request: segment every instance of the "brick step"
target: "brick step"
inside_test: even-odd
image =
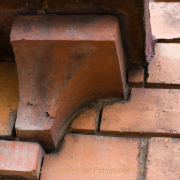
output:
[[[18,79],[16,65],[14,62],[0,62],[0,137],[7,138],[11,138],[12,136],[14,126],[17,114],[18,102],[18,96],[19,92]]]
[[[144,89],[138,88],[136,89],[132,89],[131,99],[129,102],[123,103],[119,102],[109,106],[107,106],[103,109],[100,130],[101,133],[120,134],[128,134],[151,135],[159,135],[176,136],[180,137],[180,110],[179,112],[180,106],[180,90],[158,89]]]
[[[41,148],[39,144],[35,143],[24,142],[6,141],[0,141],[0,157],[1,161],[0,166],[0,175],[11,177],[11,176],[15,178],[21,176],[29,180],[35,180],[39,179],[39,168],[41,165],[42,158],[44,153],[42,148]]]
[[[46,155],[44,158],[43,165],[41,171],[41,180],[53,180],[58,179],[65,180],[70,179],[77,180],[81,179],[86,180],[95,179],[104,180],[108,180],[112,179],[115,180],[124,179],[129,180],[133,180],[137,179],[138,175],[138,165],[139,143],[139,139],[123,138],[110,137],[94,136],[88,136],[82,135],[68,134],[65,138],[61,147],[60,151],[58,155],[53,154],[51,155]]]

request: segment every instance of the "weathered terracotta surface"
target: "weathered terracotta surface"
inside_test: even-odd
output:
[[[17,136],[22,139],[33,139],[40,140],[48,148],[56,145],[60,131],[67,121],[70,116],[79,108],[86,103],[98,98],[111,97],[118,97],[123,96],[124,92],[125,78],[125,72],[123,54],[124,56],[120,35],[119,24],[116,18],[112,16],[96,16],[89,15],[85,16],[21,16],[16,19],[13,26],[11,36],[11,40],[16,58],[18,69],[20,92],[20,101],[16,126]]]
[[[136,89],[132,89],[131,99],[130,102],[122,103],[116,103],[110,106],[107,106],[103,109],[102,116],[100,131],[101,132],[120,134],[145,134],[143,135],[156,134],[161,135],[163,134],[176,136],[180,136],[180,110],[179,112],[180,106],[180,90],[160,89],[142,89],[138,88]]]
[[[156,54],[154,58],[150,64],[149,63],[148,70],[149,76],[147,82],[149,83],[168,84],[180,84],[180,68],[179,70],[180,64],[180,44],[170,43],[172,44],[164,43],[157,43],[155,47],[155,50]]]
[[[130,83],[132,85],[142,85],[144,80],[144,69],[130,69],[128,72],[128,83]]]
[[[62,1],[64,0],[56,1],[47,0],[43,2],[43,6],[46,13],[52,13],[54,14],[59,13],[64,14],[71,13],[80,14],[78,13],[89,14],[93,13],[102,14],[111,14],[117,16],[120,22],[121,29],[124,48],[126,56],[126,63],[128,67],[144,67],[145,65],[146,59],[150,59],[151,53],[151,31],[149,19],[149,0],[115,0],[111,1],[107,0],[90,0],[92,1],[83,0],[79,1],[75,0],[67,0],[66,2]]]
[[[10,63],[12,62],[6,63],[8,62],[1,62],[0,65],[0,137],[11,137],[12,133],[16,118],[18,105],[18,93],[19,95],[18,79],[16,65],[14,62]]]
[[[149,19],[149,15],[148,0],[115,0],[112,2],[108,0],[90,0],[92,1],[83,0],[79,1],[75,0],[55,0],[51,1],[47,0],[43,1],[39,0],[11,0],[5,1],[1,0],[0,13],[0,60],[7,61],[14,60],[13,50],[10,44],[10,33],[13,22],[15,17],[19,15],[34,15],[41,14],[45,15],[52,14],[62,14],[66,15],[79,14],[90,14],[113,15],[117,16],[121,24],[121,28],[123,36],[123,42],[127,61],[127,65],[133,67],[133,66],[142,67],[145,65],[145,60],[150,56],[151,44],[151,35]]]
[[[100,109],[98,108],[94,108],[87,110],[79,115],[73,122],[70,127],[69,130],[72,132],[84,132],[95,133],[96,129],[97,131],[98,125],[98,118],[99,120]]]
[[[180,173],[179,169],[180,165],[180,141],[179,139],[163,138],[152,138],[149,143],[148,153],[147,162],[147,168],[146,179],[149,180],[161,180],[159,179],[168,180],[173,180],[180,179]]]
[[[39,179],[39,171],[41,164],[42,158],[44,153],[42,149],[39,144],[27,142],[23,142],[5,141],[0,141],[0,157],[1,161],[0,166],[0,175],[4,175],[11,176],[15,177],[22,176],[28,179],[29,180],[35,180]]]
[[[156,36],[157,39],[171,39],[180,38],[180,26],[179,28],[180,20],[179,15],[180,7],[180,3],[175,3],[157,2],[150,2],[149,6],[150,6],[150,18],[152,30],[152,34]]]
[[[138,167],[139,141],[138,139],[124,138],[111,137],[95,136],[73,135],[66,135],[63,144],[62,148],[57,156],[53,155],[45,155],[41,173],[41,180],[53,180],[58,179],[65,180],[70,179],[77,180],[81,179],[86,180],[96,179],[103,180],[107,179],[110,180],[117,180],[121,179],[130,180],[136,180],[138,177],[139,168]]]

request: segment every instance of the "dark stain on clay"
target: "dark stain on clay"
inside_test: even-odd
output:
[[[150,64],[154,57],[156,53],[155,52],[155,46],[157,42],[157,38],[153,35],[152,36],[151,46],[152,48],[152,53],[149,59],[147,59],[147,63],[149,63]]]
[[[29,102],[28,101],[27,106],[33,106],[33,104]]]
[[[9,119],[7,127],[7,131],[11,134],[12,134],[14,126],[15,126],[15,122],[17,117],[17,110],[12,110],[9,114]]]
[[[74,48],[73,47],[69,53],[68,51],[68,61],[69,61],[67,69],[69,69],[67,76],[67,79],[71,79],[75,74],[78,70],[83,64],[86,59],[90,57],[95,50],[95,47],[93,45],[89,45],[89,43],[85,43],[83,44],[82,44],[78,46],[75,45]]]

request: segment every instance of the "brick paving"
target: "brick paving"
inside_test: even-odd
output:
[[[41,180],[51,180],[58,179],[65,180],[70,179],[77,180],[81,179],[86,180],[94,179],[105,180],[117,180],[122,179],[133,180],[138,178],[138,173],[139,169],[138,165],[139,143],[139,139],[124,138],[110,137],[96,136],[74,135],[66,135],[60,151],[59,155],[48,155],[44,157],[44,163],[43,161]]]
[[[180,172],[179,168],[180,164],[180,139],[166,138],[151,138],[149,144],[147,162],[147,180],[161,180],[159,179],[168,180],[176,180],[180,179]]]
[[[149,65],[148,68],[148,72],[149,76],[147,80],[148,83],[167,84],[179,85],[180,83],[180,68],[179,70],[180,64],[180,44],[172,43],[157,43],[155,46],[155,50],[156,54],[153,60]]]
[[[180,21],[179,16],[180,6],[180,2],[150,2],[149,6],[150,8],[150,17],[151,15],[150,21],[151,19],[152,34],[155,35],[157,39],[171,39],[180,38],[180,27],[179,25]]]
[[[105,107],[102,112],[102,117],[101,121],[100,132],[106,133],[119,134],[136,134],[147,135],[151,134],[158,135],[158,134],[180,136],[180,110],[179,112],[180,106],[180,90],[165,89],[133,88],[131,94],[131,98],[129,102],[123,103],[118,103]]]

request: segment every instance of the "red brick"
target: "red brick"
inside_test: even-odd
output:
[[[105,14],[110,13],[114,14],[118,17],[121,22],[122,33],[122,37],[124,42],[124,49],[127,62],[126,65],[129,67],[144,67],[145,63],[145,52],[148,59],[151,54],[151,30],[149,20],[149,10],[148,6],[149,4],[149,0],[144,0],[140,3],[135,0],[113,0],[113,2],[108,0],[93,0],[89,1],[85,0],[80,1],[78,0],[53,0],[47,0],[43,2],[45,10],[48,14],[67,14],[67,12],[70,14]],[[146,53],[144,48],[146,46]],[[147,45],[144,45],[145,41]]]
[[[95,133],[95,132],[97,129],[98,121],[100,110],[101,109],[93,108],[88,110],[87,110],[79,115],[73,122],[70,127],[70,131],[73,132],[84,132]]]
[[[128,72],[128,82],[132,85],[143,85],[144,77],[144,69],[130,69]]]
[[[39,168],[41,165],[42,158],[43,154],[43,151],[39,144],[26,142],[3,141],[0,141],[0,157],[1,161],[0,166],[0,175],[17,176],[22,176],[28,179],[33,180],[39,179]]]
[[[180,3],[175,2],[177,3],[157,2],[150,2],[150,14],[151,20],[152,34],[156,36],[157,39],[169,39],[180,38],[180,32],[179,23],[180,25],[179,17],[180,7]]]
[[[123,138],[111,137],[95,136],[73,135],[66,135],[66,136],[61,149],[57,156],[53,155],[54,154],[45,156],[42,168],[41,180],[51,180],[58,179],[65,180],[70,179],[77,180],[81,179],[85,180],[96,179],[103,180],[110,179],[117,180],[121,179],[132,180],[136,180],[138,177],[138,173],[134,171],[138,169],[138,165],[139,143],[139,139]],[[119,173],[114,172],[110,173],[113,168]],[[70,169],[71,167],[71,171],[67,172],[66,170]],[[76,170],[73,174],[73,171],[76,167]],[[104,168],[104,172],[100,170]],[[83,172],[84,168],[87,171]],[[61,172],[63,168],[65,171]],[[105,170],[105,169],[107,169],[107,174]],[[124,172],[123,174],[122,169]]]
[[[149,2],[148,0],[143,0],[141,4],[134,0],[123,1],[115,0],[112,2],[108,0],[93,0],[89,1],[67,0],[44,0],[46,1],[38,0],[1,0],[0,13],[0,34],[1,32],[0,40],[0,59],[7,60],[14,60],[14,56],[12,48],[10,44],[10,33],[12,25],[14,19],[18,14],[25,15],[30,14],[34,15],[38,13],[43,14],[105,14],[114,13],[119,19],[123,25],[121,25],[123,35],[125,51],[126,58],[128,62],[128,66],[141,66],[141,67],[145,65],[145,50],[144,52],[145,40],[146,43],[147,52],[150,44],[149,38],[151,38],[149,18],[149,10],[148,6]],[[146,32],[146,37],[149,37],[146,41],[144,32]],[[146,53],[146,57],[148,57],[150,53]]]
[[[180,173],[179,169],[180,165],[180,140],[178,139],[164,138],[152,138],[150,141],[149,145],[147,161],[147,175],[146,180],[173,180],[180,179]]]
[[[20,91],[20,100],[16,125],[17,136],[22,139],[32,139],[39,140],[43,143],[45,148],[53,147],[57,144],[60,132],[67,123],[70,116],[83,105],[97,98],[114,97],[123,96],[124,92],[125,76],[125,72],[122,47],[118,20],[112,16],[97,16],[93,15],[81,16],[21,16],[16,19],[13,26],[11,36],[11,42],[13,46],[18,68]]]
[[[0,65],[0,136],[6,137],[10,137],[12,134],[12,133],[16,118],[18,105],[18,96],[19,92],[18,81],[16,65],[15,63],[11,63],[1,62]]]
[[[150,83],[154,83],[173,84],[180,84],[180,68],[179,70],[180,62],[180,44],[175,44],[173,43],[169,44],[161,43],[157,43],[155,49],[156,54],[154,58],[151,62],[148,67],[148,71],[149,75],[147,82]]]
[[[106,106],[103,110],[100,131],[101,132],[120,134],[141,134],[145,135],[152,134],[164,134],[176,136],[180,136],[180,110],[179,112],[180,106],[180,90],[158,89],[142,89],[138,88],[136,89],[132,89],[131,100],[125,103],[116,103],[110,106]]]

